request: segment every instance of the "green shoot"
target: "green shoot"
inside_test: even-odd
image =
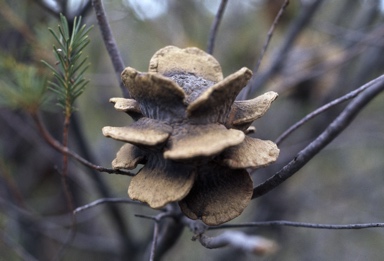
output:
[[[49,28],[49,30],[57,42],[57,46],[53,46],[54,55],[57,60],[57,66],[51,65],[44,61],[41,61],[52,71],[55,81],[50,81],[50,89],[57,94],[58,104],[63,110],[66,118],[69,118],[75,109],[74,104],[75,100],[82,94],[88,82],[84,77],[84,73],[88,68],[87,57],[83,57],[83,50],[90,42],[88,34],[92,27],[81,26],[81,17],[75,18],[72,30],[72,32],[70,32],[67,19],[62,15],[60,15],[61,23],[58,27],[58,33]]]

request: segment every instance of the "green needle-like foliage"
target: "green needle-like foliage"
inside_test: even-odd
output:
[[[0,80],[0,107],[6,107],[12,109],[20,109],[25,110],[31,113],[36,113],[38,109],[46,109],[45,106],[48,99],[49,98],[46,91],[47,87],[47,82],[45,77],[38,70],[35,66],[19,63],[11,57],[0,55],[0,74],[4,76]]]
[[[73,105],[76,98],[82,94],[88,81],[84,77],[84,73],[90,65],[86,64],[87,57],[83,57],[83,50],[90,42],[88,34],[92,27],[81,26],[81,17],[74,19],[72,32],[70,32],[67,19],[62,15],[60,15],[61,23],[58,27],[58,32],[56,32],[49,27],[49,30],[57,42],[58,46],[53,46],[55,56],[57,60],[57,66],[53,66],[44,61],[43,62],[50,68],[56,81],[50,81],[51,90],[57,94],[58,100],[58,105],[62,107],[66,117],[70,117],[74,109]]]

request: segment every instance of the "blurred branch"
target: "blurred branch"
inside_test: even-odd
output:
[[[204,234],[198,236],[200,243],[205,247],[209,249],[221,248],[223,247],[230,246],[240,250],[254,254],[260,255],[271,254],[277,250],[277,246],[275,242],[259,236],[250,236],[238,231],[227,231],[215,237],[210,237]]]
[[[304,228],[321,229],[344,230],[349,229],[360,229],[371,228],[384,227],[384,223],[372,223],[350,224],[343,225],[331,224],[305,223],[306,222],[296,222],[281,220],[277,221],[254,222],[250,222],[239,224],[225,224],[213,227],[209,227],[209,230],[220,229],[232,228],[255,227],[262,227],[279,226],[300,227]]]
[[[278,50],[273,61],[272,61],[270,66],[266,70],[266,71],[258,75],[254,75],[247,87],[249,89],[248,92],[251,95],[262,86],[275,74],[280,71],[286,59],[286,56],[288,52],[292,47],[295,41],[301,32],[305,29],[319,7],[323,0],[314,0],[312,1],[305,1],[307,2],[303,7],[297,19],[293,22],[288,31],[285,37],[284,41]]]
[[[51,56],[46,49],[41,47],[31,29],[10,7],[5,0],[0,0],[0,14],[9,24],[11,26],[17,30],[31,46],[34,52],[36,57],[33,57],[37,60],[43,59],[51,62],[52,60]]]
[[[114,228],[116,234],[120,237],[120,241],[122,242],[122,247],[120,252],[130,256],[129,252],[134,251],[134,246],[131,242],[131,235],[129,225],[126,220],[122,213],[120,208],[114,204],[106,204],[106,212],[110,217],[111,226]],[[71,126],[73,135],[71,136],[76,138],[75,142],[79,151],[83,157],[89,161],[93,162],[97,162],[94,155],[89,147],[89,144],[84,136],[80,123],[79,114],[73,114],[72,118],[72,122]],[[85,167],[85,169],[88,173],[90,178],[90,182],[94,183],[96,188],[102,197],[106,199],[105,203],[109,200],[114,201],[112,193],[103,178],[98,171],[92,168]],[[97,200],[95,200],[96,205],[104,203]],[[121,199],[127,201],[130,199]],[[104,199],[100,199],[101,201]]]
[[[348,39],[351,45],[354,43],[359,43],[363,42],[367,46],[376,47],[382,48],[384,43],[382,35],[383,33],[383,25],[380,25],[369,32],[363,32],[363,30],[355,30],[343,27],[317,20],[315,23],[316,29],[323,33],[327,34],[336,38],[344,39]],[[367,38],[367,34],[372,36],[368,37]],[[361,39],[365,39],[364,41]]]
[[[0,230],[0,237],[6,246],[14,251],[22,260],[27,261],[39,261],[29,253],[21,246],[10,237],[6,232],[1,229]]]
[[[260,66],[262,60],[264,56],[272,37],[274,31],[277,25],[285,10],[289,4],[289,0],[285,0],[281,7],[272,24],[267,34],[267,38],[264,43],[263,47],[260,53],[259,58],[256,65],[253,70],[253,72],[255,75]],[[242,100],[247,99],[250,92],[250,86],[248,86],[241,94],[240,100]]]
[[[312,67],[310,71],[302,70],[301,69],[288,75],[284,75],[284,81],[273,88],[280,93],[286,92],[303,82],[311,80],[318,77],[323,76],[335,69],[340,68],[348,69],[346,68],[342,67],[346,65],[348,66],[352,59],[363,53],[370,46],[383,47],[384,43],[382,40],[382,36],[384,32],[382,26],[380,26],[368,33],[360,34],[360,38],[356,40],[356,44],[351,45],[343,51],[343,52],[338,58],[323,62]],[[361,66],[364,69],[359,71],[357,74],[362,74],[366,77],[369,77],[367,71],[375,60],[371,57],[367,57],[369,55],[364,55],[363,57],[368,60],[370,58],[369,65]],[[380,55],[376,55],[374,58],[382,57]],[[339,72],[339,75],[344,75],[344,72]],[[356,89],[351,85],[349,89]],[[340,84],[346,84],[342,83],[336,84],[336,86],[340,86]],[[325,50],[329,47],[323,46]]]
[[[40,117],[36,114],[31,115],[43,137],[53,148],[62,153],[66,154],[70,156],[82,164],[88,167],[98,171],[101,172],[105,172],[111,174],[116,174],[130,176],[134,176],[135,174],[128,171],[117,170],[105,168],[100,166],[98,166],[86,160],[77,154],[71,151],[66,147],[63,146],[56,140],[51,136],[45,127]]]
[[[227,231],[220,235],[214,237],[210,237],[204,234],[207,230],[218,229],[226,225],[222,225],[210,227],[206,225],[199,220],[192,220],[184,216],[182,219],[182,223],[190,229],[194,235],[193,239],[195,240],[198,239],[203,246],[210,249],[223,247],[227,246],[231,246],[235,248],[246,252],[250,252],[256,254],[266,254],[274,252],[277,248],[277,245],[272,241],[261,237],[255,236],[250,236],[238,231]]]
[[[6,166],[6,162],[7,161],[2,158],[0,158],[0,180],[6,189],[4,190],[8,190],[10,195],[9,199],[17,203],[17,205],[24,207],[25,205],[25,200],[21,191],[20,190],[18,185],[14,178],[14,177],[10,172],[9,168]],[[2,116],[1,112],[0,114],[0,118]]]
[[[66,235],[68,231],[62,224],[58,224],[50,221],[49,222],[50,218],[43,218],[35,214],[17,206],[13,204],[8,200],[0,198],[0,209],[4,209],[5,215],[9,216],[9,218],[18,222],[25,222],[30,224],[29,228],[34,231],[38,232],[38,233],[56,241],[59,243],[65,244],[67,240]],[[118,250],[118,243],[112,238],[99,237],[87,235],[80,232],[76,232],[76,238],[71,242],[71,246],[79,249],[88,250],[93,252],[98,251],[96,252],[112,253],[116,254]],[[27,233],[25,230],[21,232]]]
[[[366,89],[366,90],[353,100],[327,128],[313,141],[296,155],[293,160],[292,160],[274,175],[263,183],[254,188],[252,198],[258,197],[267,193],[278,186],[294,174],[300,169],[319,152],[343,131],[352,121],[363,108],[376,96],[382,91],[384,90],[384,80],[380,80]]]
[[[117,78],[119,82],[122,93],[124,98],[130,98],[130,94],[123,84],[120,75],[125,67],[120,53],[115,40],[112,34],[112,32],[107,19],[103,5],[101,0],[92,0],[92,4],[94,8],[96,16],[103,39],[105,45],[112,62]]]
[[[345,95],[326,104],[311,113],[307,115],[302,119],[293,125],[289,128],[275,140],[275,143],[279,145],[283,140],[284,140],[292,133],[301,126],[310,120],[319,115],[323,112],[341,103],[354,98],[362,92],[374,84],[378,82],[384,81],[384,75],[381,76],[365,84],[359,88],[355,90],[350,92]]]
[[[222,0],[220,4],[219,8],[217,12],[213,23],[210,30],[207,51],[209,54],[213,54],[214,47],[217,34],[219,26],[221,22],[228,0]]]

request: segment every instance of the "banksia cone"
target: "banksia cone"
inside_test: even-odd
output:
[[[243,68],[223,79],[220,64],[210,55],[197,48],[180,49],[170,45],[155,53],[150,62],[148,73],[142,73],[128,66],[122,73],[122,79],[133,99],[115,98],[110,99],[117,110],[126,112],[134,119],[134,123],[125,127],[103,127],[103,134],[114,139],[126,142],[119,151],[112,163],[114,169],[133,169],[140,163],[145,165],[132,179],[128,189],[129,196],[133,199],[145,202],[152,208],[160,208],[171,202],[178,202],[183,213],[191,219],[200,219],[208,225],[217,225],[228,221],[240,215],[251,199],[253,190],[253,182],[247,170],[267,166],[278,158],[279,150],[274,143],[246,136],[252,129],[251,125],[253,121],[263,116],[277,96],[276,92],[268,92],[251,100],[235,101],[236,97],[252,76],[252,72],[248,68]]]

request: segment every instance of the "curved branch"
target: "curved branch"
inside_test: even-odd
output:
[[[77,207],[73,212],[73,214],[78,214],[78,213],[83,211],[97,206],[102,204],[111,203],[124,203],[133,204],[144,205],[143,203],[126,198],[101,198],[85,205],[80,207]]]
[[[172,205],[168,205],[168,208],[166,208],[165,212],[157,214],[156,216],[152,216],[136,214],[135,216],[142,218],[150,219],[155,221],[153,235],[153,239],[149,251],[149,261],[160,260],[161,258],[168,249],[176,243],[183,230],[183,224],[176,221],[179,215],[175,209]],[[167,220],[170,222],[165,222],[165,218],[169,217],[172,218]]]
[[[264,255],[272,253],[277,250],[277,246],[275,242],[260,236],[253,236],[247,235],[242,232],[238,231],[227,231],[215,237],[210,237],[204,234],[200,235],[199,238],[200,243],[205,247],[209,249],[221,248],[227,246],[231,246],[242,251],[252,253],[258,255]]]
[[[371,86],[376,83],[384,80],[384,75],[381,76],[367,83],[355,90],[350,92],[345,95],[330,102],[317,109],[311,113],[307,115],[289,128],[274,141],[278,145],[284,140],[294,131],[307,122],[311,119],[317,116],[323,112],[343,102],[354,98],[363,91]]]
[[[222,0],[217,13],[215,17],[215,19],[211,27],[210,31],[208,44],[207,51],[209,54],[213,54],[214,46],[218,29],[222,19],[228,0]]]
[[[124,70],[125,66],[115,40],[112,34],[112,32],[107,19],[103,5],[101,0],[92,0],[92,5],[93,5],[98,22],[99,26],[103,39],[105,45],[112,62],[117,78],[119,82],[122,93],[125,98],[131,98],[128,91],[123,84],[120,75],[123,70]]]
[[[306,147],[297,154],[293,160],[292,160],[274,175],[263,183],[254,188],[252,198],[258,197],[267,193],[278,186],[294,174],[300,169],[319,152],[343,131],[352,121],[363,108],[377,95],[384,90],[384,80],[381,80],[374,84],[352,101],[350,103],[342,112],[319,136]]]
[[[35,114],[32,114],[32,117],[36,124],[43,137],[53,148],[62,153],[70,156],[82,164],[88,167],[98,171],[101,172],[105,172],[109,174],[117,174],[129,176],[134,176],[135,174],[128,171],[125,171],[105,168],[94,164],[88,161],[77,154],[71,151],[66,147],[61,144],[50,135],[39,116]]]
[[[256,65],[253,70],[253,71],[254,76],[257,72],[259,68],[266,51],[272,38],[273,33],[277,25],[285,10],[289,4],[289,0],[285,0],[281,7],[272,24],[267,34],[267,38],[264,43],[263,47],[261,51]],[[241,94],[240,100],[248,99],[246,98],[248,97],[250,90],[250,84]]]
[[[0,237],[5,246],[11,249],[12,249],[13,252],[23,260],[28,261],[38,261],[38,259],[37,259],[33,256],[25,249],[20,245],[12,239],[8,232],[7,232],[2,229],[0,229]]]

